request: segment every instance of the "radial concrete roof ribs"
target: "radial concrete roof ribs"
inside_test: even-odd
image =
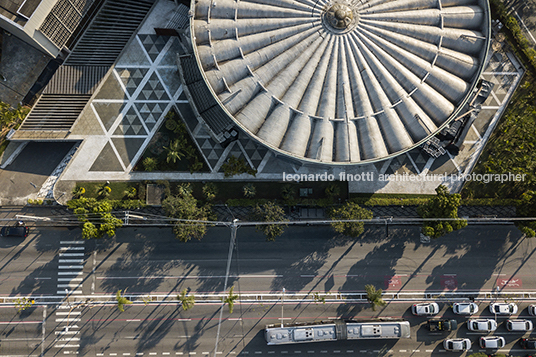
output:
[[[347,164],[377,161],[408,151],[436,133],[458,114],[474,90],[481,74],[489,46],[490,32],[490,12],[487,0],[321,0],[317,1],[303,0],[199,0],[192,3],[191,37],[197,62],[204,80],[221,109],[249,135],[277,152],[305,161],[335,164]]]

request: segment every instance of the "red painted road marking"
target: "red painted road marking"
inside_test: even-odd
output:
[[[385,281],[385,289],[394,288],[398,287],[402,285],[400,277],[395,275],[396,276],[385,276],[384,283]]]
[[[453,274],[454,275],[442,275],[440,279],[441,286],[443,289],[454,290],[458,288],[457,276]]]
[[[506,279],[502,278],[497,281],[498,286],[502,287],[517,288],[521,288],[522,286],[522,280],[519,278],[514,278]]]

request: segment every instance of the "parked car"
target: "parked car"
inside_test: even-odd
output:
[[[536,305],[529,305],[528,307],[528,311],[529,315],[534,316],[536,316]]]
[[[437,319],[433,320],[428,320],[427,324],[427,328],[431,331],[451,331],[456,330],[457,326],[457,321],[452,319],[453,320],[443,319]]]
[[[456,352],[461,351],[465,351],[470,350],[472,345],[470,340],[466,338],[459,338],[455,339],[448,339],[444,340],[443,345],[444,349],[448,351],[452,351]]]
[[[519,340],[520,344],[523,349],[536,349],[536,338],[523,338]]]
[[[469,315],[476,314],[479,310],[478,305],[474,303],[470,302],[468,303],[454,303],[453,306],[453,310],[455,314],[465,315]]]
[[[439,305],[436,303],[422,303],[418,304],[414,304],[412,307],[412,312],[413,314],[418,316],[429,315],[434,315],[438,313],[439,313]]]
[[[491,319],[473,319],[475,320],[470,320],[467,322],[467,326],[469,330],[473,331],[490,332],[495,331],[497,328],[497,323],[495,320]]]
[[[520,319],[512,320],[508,319],[506,323],[506,328],[510,331],[532,331],[533,327],[533,323],[529,320]]]
[[[491,303],[489,307],[489,309],[492,314],[503,315],[509,315],[516,314],[518,310],[517,304],[513,303]]]
[[[4,226],[0,231],[0,236],[9,237],[27,237],[29,232],[29,227],[25,226],[23,222],[18,222],[17,225],[13,226]]]
[[[504,338],[500,336],[484,336],[486,337],[481,337],[479,341],[480,342],[480,346],[481,348],[492,349],[496,349],[504,347],[506,343]]]

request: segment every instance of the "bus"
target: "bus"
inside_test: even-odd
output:
[[[355,320],[325,320],[310,322],[283,324],[275,324],[267,325],[265,329],[265,338],[268,345],[294,344],[300,343],[348,340],[375,339],[391,339],[410,338],[410,325],[408,321],[400,319],[377,318],[379,319]]]

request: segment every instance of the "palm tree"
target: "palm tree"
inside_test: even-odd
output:
[[[168,147],[164,147],[167,153],[167,160],[168,164],[171,160],[174,164],[178,160],[180,161],[184,156],[183,147],[182,143],[178,140],[173,140]]]
[[[78,186],[73,189],[72,192],[73,197],[78,198],[82,197],[85,193],[85,188],[83,187]]]
[[[249,183],[243,186],[243,195],[247,198],[253,198],[256,194],[256,186],[251,183]]]
[[[231,313],[232,315],[234,308],[234,302],[238,297],[238,295],[233,295],[234,286],[233,285],[230,289],[229,294],[225,299],[222,299],[224,303],[228,304],[229,308],[229,313]]]
[[[127,304],[132,304],[132,302],[121,294],[122,290],[118,290],[117,294],[116,295],[117,306],[120,311],[123,312],[124,312],[124,305]]]
[[[185,289],[181,291],[181,292],[177,297],[177,298],[181,303],[183,310],[186,311],[193,307],[195,304],[195,297],[194,295],[188,296],[188,291],[189,290]]]
[[[367,293],[367,299],[371,305],[373,311],[375,311],[377,306],[383,307],[387,304],[382,298],[382,289],[377,289],[372,285],[370,284],[365,286],[365,289]]]

